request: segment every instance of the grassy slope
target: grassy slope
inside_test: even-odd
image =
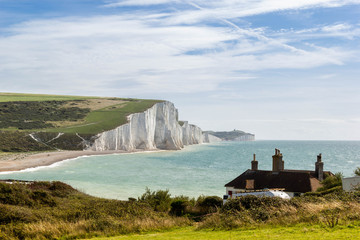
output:
[[[133,100],[127,102],[123,104],[114,105],[103,109],[97,110],[90,112],[86,118],[85,117],[85,122],[80,124],[69,127],[62,128],[46,129],[46,131],[53,132],[75,133],[88,134],[94,134],[116,128],[118,126],[125,124],[127,121],[127,116],[133,113],[142,112],[151,107],[156,103],[161,102],[157,100]]]
[[[167,232],[156,232],[145,234],[137,234],[106,238],[92,238],[95,240],[131,240],[135,239],[144,240],[156,239],[159,240],[176,240],[180,239],[185,240],[191,240],[195,239],[200,240],[256,240],[260,239],[275,240],[279,239],[286,240],[292,240],[296,239],[300,240],[311,239],[323,240],[336,239],[342,239],[346,240],[349,239],[356,240],[360,239],[359,228],[353,227],[338,227],[330,229],[317,226],[297,225],[298,226],[284,227],[272,227],[266,226],[261,228],[232,230],[228,231],[221,231],[201,230],[199,231],[192,227],[182,228]]]
[[[22,101],[47,101],[58,100],[58,101],[62,100],[66,101],[73,100],[80,100],[96,98],[97,97],[89,97],[77,96],[57,95],[36,94],[11,93],[0,93],[0,102]]]
[[[80,192],[65,184],[60,182],[38,182],[27,184],[16,183],[12,184],[7,184],[0,182],[0,239],[60,239],[70,239],[97,236],[115,235],[138,232],[170,229],[176,226],[185,226],[189,220],[182,218],[172,218],[171,216],[153,211],[148,205],[143,203],[104,199],[93,197]]]
[[[103,199],[89,196],[80,192],[61,182],[37,182],[29,184],[5,184],[0,181],[0,239],[68,239],[97,237],[102,236],[98,239],[109,239],[105,236],[118,236],[110,239],[239,239],[359,239],[360,221],[360,193],[352,194],[339,193],[322,197],[305,197],[295,198],[289,201],[273,198],[244,197],[222,207],[218,211],[200,218],[195,218],[200,222],[196,222],[190,217],[182,216],[176,217],[167,211],[155,211],[150,201],[124,201]],[[331,228],[327,223],[333,216],[338,220],[338,224]],[[162,204],[169,203],[162,193],[161,195],[154,195],[158,201],[163,196]],[[329,214],[329,210],[339,210],[332,213],[336,215]],[[267,213],[270,218],[263,218]],[[133,234],[129,235],[119,236],[121,234]],[[173,202],[179,201],[173,198]]]
[[[40,129],[34,129],[38,131],[71,133],[90,134],[96,134],[100,132],[113,129],[120,125],[127,123],[127,116],[133,113],[142,112],[161,101],[157,100],[128,99],[113,98],[111,99],[119,100],[120,104],[115,104],[104,108],[91,111],[80,124],[76,122],[69,126],[60,128]],[[0,93],[0,102],[27,101],[53,101],[51,100],[66,101],[81,100],[96,99],[100,101],[110,98],[89,97],[75,96],[49,95],[35,94],[4,93]],[[13,128],[5,129],[6,130],[13,131],[18,129]]]

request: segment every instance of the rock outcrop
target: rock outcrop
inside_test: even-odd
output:
[[[162,102],[156,104],[144,112],[132,114],[128,116],[128,123],[120,126],[115,129],[98,134],[96,139],[90,148],[91,149],[96,151],[113,150],[122,150],[131,151],[136,149],[151,150],[155,149],[178,150],[182,148],[186,145],[196,144],[200,144],[204,142],[208,142],[220,140],[214,136],[204,135],[201,129],[194,125],[189,124],[186,121],[181,127],[178,121],[178,112],[173,103],[169,102]]]
[[[233,129],[235,130],[231,131],[223,131],[219,132],[209,131],[203,132],[204,135],[213,136],[217,137],[218,138],[223,141],[254,141],[255,139],[255,135],[250,133],[247,133],[243,131]]]
[[[223,141],[222,139],[210,134],[207,132],[203,132],[203,142],[207,143],[216,142]]]

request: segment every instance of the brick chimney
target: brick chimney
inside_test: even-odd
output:
[[[258,170],[258,161],[256,161],[256,154],[253,154],[253,161],[251,163],[251,170],[254,171]]]
[[[275,149],[275,155],[272,156],[273,160],[273,162],[272,171],[276,172],[283,171],[284,169],[284,161],[282,159],[282,154],[281,154],[279,149]]]
[[[315,175],[319,181],[322,181],[323,179],[323,168],[324,162],[323,164],[322,159],[321,152],[317,157],[317,162],[315,164]]]

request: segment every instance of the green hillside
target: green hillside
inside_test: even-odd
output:
[[[37,94],[13,93],[0,93],[0,102],[4,102],[23,101],[51,101],[55,100],[59,101],[80,100],[96,98],[98,97],[90,97],[78,96],[58,95]]]
[[[28,94],[10,93],[0,93],[0,151],[24,151],[43,150],[44,146],[34,148],[34,140],[29,137],[29,133],[40,133],[37,135],[50,139],[54,138],[58,133],[66,133],[52,145],[46,147],[48,150],[53,149],[82,149],[80,138],[74,136],[80,133],[82,138],[88,139],[101,132],[113,129],[127,122],[127,116],[133,113],[142,112],[161,101],[157,100],[113,98],[73,96],[53,95]],[[20,136],[21,140],[14,141],[14,139],[9,140],[15,136]],[[21,144],[17,144],[16,141],[21,141]]]

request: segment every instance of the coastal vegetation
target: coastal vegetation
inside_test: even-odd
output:
[[[354,173],[356,176],[360,176],[360,167],[358,167],[354,172]]]
[[[204,234],[211,234],[207,239],[216,239],[224,233],[226,237],[240,232],[249,234],[250,239],[269,235],[274,236],[278,235],[282,229],[286,229],[285,236],[291,236],[305,234],[309,236],[320,236],[331,232],[340,239],[356,238],[356,234],[360,228],[360,192],[346,193],[340,191],[320,196],[309,196],[295,197],[289,201],[277,198],[247,196],[228,201],[223,207],[221,203],[221,198],[213,196],[203,196],[196,199],[183,196],[172,197],[167,190],[152,191],[147,188],[144,194],[137,199],[131,199],[124,201],[103,199],[90,196],[80,192],[61,182],[0,182],[0,239],[74,239],[78,238],[107,237],[126,234],[139,234],[150,233],[143,235],[129,235],[113,239],[136,239],[140,236],[146,239],[159,235],[159,239],[175,239],[176,234],[183,234],[185,239],[195,238],[205,239]],[[243,239],[232,236],[231,239]]]
[[[98,97],[73,96],[65,95],[56,95],[40,94],[36,94],[16,93],[0,93],[0,102],[4,102],[25,101],[63,101],[80,100],[96,98]]]
[[[133,113],[142,112],[161,101],[157,100],[89,97],[50,95],[26,94],[0,93],[0,152],[40,151],[61,149],[72,150],[82,150],[84,147],[84,139],[88,141],[92,141],[95,135],[101,132],[113,129],[127,122],[127,116]],[[34,138],[41,139],[41,141],[35,141]],[[33,134],[32,137],[28,134]]]

